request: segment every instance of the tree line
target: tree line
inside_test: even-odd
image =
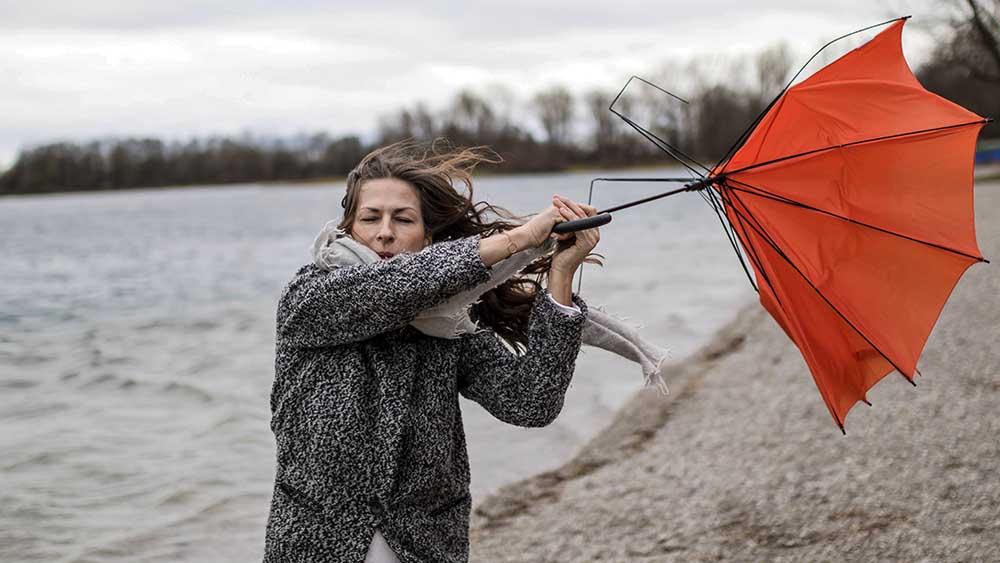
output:
[[[458,146],[489,145],[503,157],[502,172],[557,171],[573,166],[608,167],[666,162],[663,153],[608,110],[618,91],[597,90],[576,94],[559,85],[536,93],[530,100],[519,100],[504,86],[492,86],[484,95],[471,90],[459,91],[445,107],[431,108],[421,102],[379,118],[375,141],[366,144],[357,136],[332,137],[324,132],[285,139],[257,138],[249,135],[167,142],[150,138],[51,143],[23,149],[10,169],[0,175],[0,194],[190,185],[305,180],[345,176],[371,148],[406,138],[429,140],[444,138]],[[615,103],[615,109],[687,154],[708,162],[726,152],[730,144],[782,88],[795,70],[792,53],[779,43],[747,58],[731,61],[716,79],[701,71],[703,61],[667,66],[651,76],[654,82],[668,83],[683,75],[688,104],[637,81]],[[1000,117],[1000,0],[951,0],[948,13],[950,33],[916,74],[925,87],[982,115]],[[985,137],[1000,137],[997,123],[984,129]]]
[[[32,193],[101,189],[114,190],[148,187],[302,180],[343,175],[362,157],[366,148],[357,136],[337,138],[321,133],[287,140],[256,139],[248,135],[238,138],[219,137],[168,143],[152,138],[101,140],[81,144],[65,142],[46,144],[21,151],[13,166],[0,177],[0,193]]]

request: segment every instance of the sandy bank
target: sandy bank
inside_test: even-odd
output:
[[[843,437],[828,413],[797,349],[758,305],[746,308],[707,347],[670,373],[671,396],[665,400],[648,390],[637,393],[610,425],[561,468],[506,487],[478,503],[472,519],[471,561],[1000,561],[1000,349],[1000,269],[1000,182],[990,181],[977,186],[977,227],[982,252],[995,263],[974,265],[958,285],[929,340],[919,364],[922,374],[915,389],[897,375],[887,376],[869,395],[873,407],[858,404],[846,419],[847,435]]]

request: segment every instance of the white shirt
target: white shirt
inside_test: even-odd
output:
[[[570,306],[564,305],[555,300],[555,298],[547,291],[546,294],[553,304],[560,310],[567,314],[573,315],[578,313],[582,314],[582,312],[577,305],[573,304]]]
[[[380,532],[376,530],[365,559],[363,563],[400,563],[398,558],[389,546]]]

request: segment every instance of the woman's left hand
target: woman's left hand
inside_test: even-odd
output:
[[[560,243],[559,248],[552,258],[551,270],[572,275],[590,252],[595,248],[600,238],[599,228],[595,227],[575,232],[556,235]],[[554,205],[566,221],[574,220],[596,215],[597,209],[589,205],[578,203],[558,195],[554,195],[552,200]]]

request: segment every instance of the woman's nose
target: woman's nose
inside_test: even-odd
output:
[[[394,235],[388,223],[383,223],[380,228],[377,234],[377,239],[390,241],[394,239]]]

